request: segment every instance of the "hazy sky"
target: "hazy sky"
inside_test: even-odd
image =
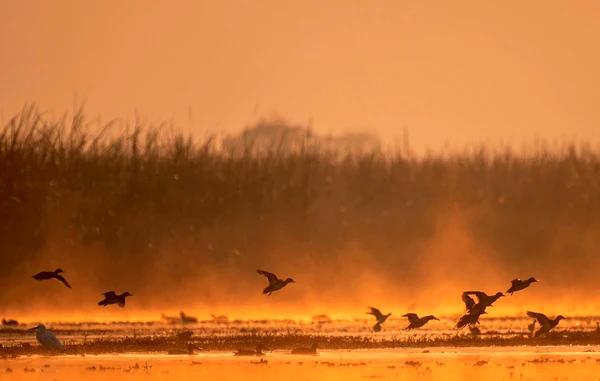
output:
[[[73,108],[74,101],[86,101],[90,115],[131,117],[135,110],[153,120],[172,119],[185,128],[193,126],[194,131],[236,131],[262,116],[279,115],[301,123],[311,121],[315,129],[326,132],[371,130],[389,138],[400,137],[406,128],[415,147],[436,147],[446,142],[457,144],[481,140],[519,142],[536,138],[554,139],[564,137],[600,141],[600,1],[306,1],[160,1],[138,0],[66,1],[0,0],[0,115],[5,120],[26,102],[34,101],[50,113],[57,114]]]

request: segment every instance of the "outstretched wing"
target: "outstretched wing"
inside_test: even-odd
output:
[[[489,296],[485,293],[480,291],[469,291],[468,294],[476,296],[478,300],[478,304],[479,303],[484,299],[488,297]]]
[[[278,279],[278,278],[275,274],[262,270],[259,269],[258,271],[257,269],[257,273],[266,277],[267,277],[268,280],[270,284],[271,284],[277,281]]]
[[[527,315],[537,320],[540,325],[543,329],[550,329],[550,319],[545,315],[544,314],[530,311],[527,311]]]
[[[410,323],[414,323],[418,321],[419,321],[418,315],[415,313],[408,313],[403,315],[402,316],[402,317],[406,317],[409,321]]]
[[[366,313],[369,314],[374,315],[378,320],[382,318],[383,318],[383,316],[382,312],[378,309],[374,307],[369,307],[370,311]]]
[[[116,294],[115,291],[110,291],[100,294],[105,296],[105,298],[109,299],[116,298]]]
[[[66,287],[71,288],[71,287],[67,281],[63,276],[57,274],[56,276],[55,274],[55,279],[56,279],[62,282]]]
[[[475,304],[475,301],[469,296],[469,292],[463,292],[462,297],[461,296],[463,303],[464,301],[465,305],[467,311],[471,311]]]

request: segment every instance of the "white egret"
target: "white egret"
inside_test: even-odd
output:
[[[50,331],[46,329],[46,327],[42,324],[40,324],[35,327],[30,329],[31,331],[36,330],[36,339],[44,348],[54,350],[64,350],[64,346],[60,340]]]

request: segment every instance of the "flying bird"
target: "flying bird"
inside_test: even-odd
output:
[[[102,294],[100,295],[104,295],[104,299],[99,302],[98,301],[98,305],[105,306],[113,304],[117,304],[121,307],[125,307],[126,297],[133,296],[133,295],[128,292],[124,292],[124,293],[119,295],[117,294],[113,291],[109,291]]]
[[[408,313],[404,315],[401,316],[407,318],[410,324],[404,329],[414,329],[419,328],[423,326],[431,320],[439,320],[439,319],[432,315],[422,316],[424,317],[419,318],[417,314],[413,313]]]
[[[272,292],[279,290],[286,286],[289,282],[290,283],[296,282],[292,278],[288,278],[284,280],[279,278],[275,274],[262,270],[257,270],[257,273],[264,276],[268,279],[269,285],[263,290],[263,294],[271,295]]]
[[[44,348],[52,350],[63,350],[64,346],[62,343],[51,331],[47,330],[43,324],[40,324],[35,327],[31,328],[30,331],[36,331],[36,339]]]
[[[378,332],[381,330],[381,324],[383,324],[391,314],[392,313],[389,313],[385,315],[378,309],[373,307],[369,307],[370,311],[366,313],[372,315],[376,318],[376,323],[373,327],[373,331]]]
[[[501,292],[491,295],[487,295],[486,293],[479,291],[465,291],[463,294],[463,299],[467,307],[468,312],[475,310],[484,310],[488,307],[493,305],[497,300],[501,297],[505,295]],[[474,295],[477,299],[477,303],[473,305],[469,308],[465,299],[466,298],[470,299],[470,301],[474,301],[469,295]]]
[[[511,294],[511,296],[514,292],[522,290],[530,286],[530,284],[534,282],[538,282],[538,280],[533,277],[531,277],[525,280],[522,280],[518,278],[511,281],[511,286],[506,292]]]
[[[538,337],[538,336],[546,334],[556,326],[557,326],[560,321],[561,320],[566,318],[560,314],[556,318],[552,319],[548,318],[545,314],[529,311],[527,311],[527,315],[535,319],[540,324],[540,328],[534,333],[534,337]]]
[[[61,269],[59,268],[54,271],[43,271],[36,274],[32,276],[32,278],[39,281],[52,279],[56,279],[64,284],[66,287],[71,288],[71,287],[65,278],[61,275],[59,274],[65,272]]]
[[[313,343],[310,347],[298,347],[291,350],[291,354],[305,354],[316,355],[317,353],[318,345],[317,343]]]
[[[480,311],[474,311],[470,313],[468,313],[462,316],[459,320],[456,325],[456,328],[462,328],[468,325],[472,325],[479,324],[479,319],[481,315],[486,314],[487,314],[487,312],[479,310]]]

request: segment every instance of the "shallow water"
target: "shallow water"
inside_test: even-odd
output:
[[[322,350],[318,356],[302,355],[290,355],[285,351],[273,351],[262,357],[235,357],[225,352],[209,352],[191,356],[168,356],[147,354],[127,355],[71,356],[34,356],[11,359],[0,359],[0,379],[21,380],[107,380],[197,380],[201,379],[274,381],[289,380],[359,380],[379,379],[426,380],[598,380],[600,373],[600,346],[575,347],[566,346],[524,348],[520,347],[459,349],[453,348],[439,348],[427,350]]]

